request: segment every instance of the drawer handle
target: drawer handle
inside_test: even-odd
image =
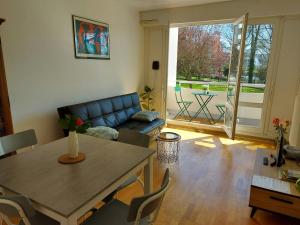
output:
[[[278,197],[270,196],[270,199],[282,202],[288,204],[293,204],[293,202],[291,201],[279,198]]]

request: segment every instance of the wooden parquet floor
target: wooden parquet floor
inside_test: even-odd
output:
[[[300,220],[259,210],[253,218],[249,217],[251,209],[248,206],[249,193],[252,173],[255,157],[256,148],[265,148],[270,149],[274,147],[271,143],[255,140],[238,139],[234,141],[230,140],[223,136],[183,130],[166,128],[165,130],[173,131],[179,133],[182,137],[180,156],[178,163],[170,167],[171,171],[171,184],[165,198],[159,215],[155,225],[300,225]],[[136,183],[118,193],[117,198],[129,204],[132,198],[143,194],[141,186]],[[154,159],[154,182],[155,190],[159,186],[166,166]],[[90,215],[88,214],[79,220],[79,224]],[[153,148],[155,148],[155,143],[153,143]]]
[[[222,136],[182,130],[166,128],[165,130],[170,130],[179,133],[183,138],[181,148],[179,162],[175,165],[171,167],[171,185],[164,200],[158,219],[155,225],[296,225],[300,224],[300,220],[295,219],[258,210],[253,219],[249,217],[251,209],[248,206],[249,193],[252,173],[255,157],[256,148],[273,148],[272,143],[254,140],[244,140],[240,139],[233,141]],[[137,196],[142,194],[142,190],[139,184],[135,184],[118,194],[118,198],[129,204],[132,197]],[[165,166],[155,160],[154,170],[155,186],[157,188],[161,181]]]

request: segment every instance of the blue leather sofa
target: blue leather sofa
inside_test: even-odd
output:
[[[61,107],[57,109],[60,118],[64,118],[66,114],[67,115],[73,115],[80,118],[84,121],[90,121],[92,127],[101,126],[106,126],[117,129],[126,128],[141,132],[142,133],[147,134],[160,127],[164,126],[165,122],[163,119],[156,119],[151,122],[144,122],[131,119],[132,116],[137,112],[142,110],[141,107],[138,94],[136,92],[134,93],[92,101],[78,104]],[[67,135],[69,131],[65,131],[65,135]]]

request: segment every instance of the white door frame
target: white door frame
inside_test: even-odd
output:
[[[261,122],[261,127],[256,127],[244,125],[237,125],[237,134],[248,134],[257,136],[262,137],[268,137],[268,129],[270,121],[272,103],[274,90],[278,67],[279,53],[282,41],[283,19],[282,17],[270,17],[268,18],[263,18],[249,19],[248,25],[255,24],[271,24],[273,29],[272,38],[272,43],[266,79],[266,85],[265,87],[263,103],[250,103],[249,106],[253,107],[262,108]],[[247,106],[247,104],[243,104],[243,106]]]
[[[269,58],[269,62],[267,74],[262,111],[261,123],[261,127],[255,127],[243,125],[237,125],[237,134],[254,135],[260,137],[268,137],[268,129],[270,121],[272,103],[275,84],[278,68],[279,53],[280,51],[282,40],[284,24],[284,17],[275,16],[277,17],[274,17],[249,18],[248,25],[255,24],[273,24],[272,46]],[[184,23],[177,23],[169,24],[169,28],[174,27],[181,27],[193,25],[218,24],[233,23],[235,19],[224,19],[226,20],[211,21]],[[164,81],[165,92],[167,92],[168,68],[168,66],[165,74],[166,78]],[[193,123],[193,127],[207,128],[207,125],[202,125]],[[209,126],[213,129],[220,131],[220,127]],[[165,58],[168,63],[168,53]],[[167,42],[166,46],[168,46],[169,41],[167,38]],[[166,109],[167,105],[165,104],[165,113],[167,112]],[[167,93],[163,95],[167,98],[167,94]],[[178,122],[178,124],[182,124],[182,122]],[[166,119],[166,114],[164,116]],[[186,125],[188,123],[183,123]],[[253,104],[250,105],[253,106]]]

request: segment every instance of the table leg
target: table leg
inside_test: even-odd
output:
[[[191,120],[192,121],[194,119],[196,119],[203,109],[203,104],[202,103],[197,96],[196,94],[195,97],[200,107],[197,112],[196,112]]]
[[[257,210],[257,208],[256,207],[252,207],[252,208],[250,216],[252,219],[255,214]]]
[[[213,97],[214,96],[208,96],[205,101],[201,96],[202,95],[195,95],[195,97],[200,107],[198,111],[195,114],[192,119],[193,119],[197,118],[199,114],[203,111],[203,112],[205,116],[208,120],[210,124],[214,124],[215,122],[207,106],[209,102],[210,102]]]
[[[209,102],[210,102],[213,97],[214,96],[209,96],[206,100],[205,102],[201,96],[200,95],[201,100],[203,104],[202,103],[203,107],[203,111],[210,124],[214,124],[215,122],[207,106]]]
[[[144,194],[148,194],[153,192],[153,155],[148,158],[148,162],[144,169]]]

